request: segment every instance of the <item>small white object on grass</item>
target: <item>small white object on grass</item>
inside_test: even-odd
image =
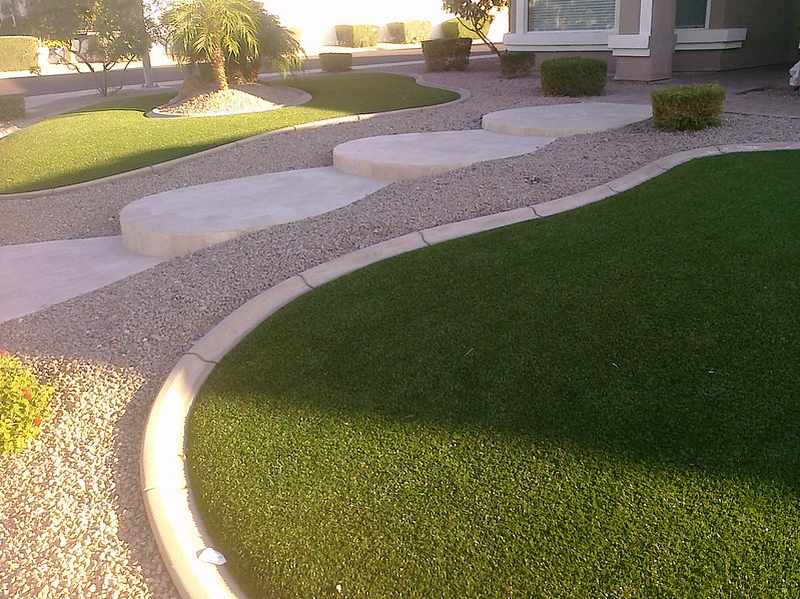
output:
[[[200,561],[210,564],[218,566],[224,565],[226,563],[226,559],[224,555],[212,548],[208,547],[201,551],[198,557]]]

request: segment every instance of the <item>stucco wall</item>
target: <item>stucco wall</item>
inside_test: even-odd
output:
[[[686,51],[676,52],[674,62],[675,71],[723,70],[784,63],[797,59],[797,48],[796,25],[800,13],[798,0],[712,0],[712,7],[710,24],[712,29],[747,27],[748,36],[741,49],[710,51]]]
[[[335,26],[339,24],[368,24],[377,25],[382,28],[382,40],[385,33],[385,24],[396,21],[429,20],[434,26],[434,36],[440,35],[439,24],[454,17],[442,11],[440,0],[339,0],[335,2],[288,0],[262,0],[266,9],[280,17],[285,26],[299,30],[306,52],[313,52],[323,46],[336,43]],[[490,36],[493,40],[501,41],[509,26],[509,16],[504,10],[495,20],[490,31]]]

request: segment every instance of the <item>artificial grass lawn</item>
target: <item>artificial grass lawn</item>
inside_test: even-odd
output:
[[[157,119],[145,118],[144,113],[170,99],[173,93],[119,99],[43,121],[0,141],[0,193],[34,191],[83,182],[151,165],[198,152],[213,147],[276,129],[339,116],[386,111],[444,103],[459,98],[454,92],[420,86],[410,77],[379,73],[352,73],[348,74],[292,79],[285,84],[306,90],[313,95],[313,101],[303,106],[286,108],[266,113],[211,118]]]
[[[240,580],[254,596],[318,597],[333,594],[338,583],[347,597],[797,597],[800,593],[800,208],[796,188],[800,152],[721,156],[691,163],[616,198],[571,213],[437,246],[370,267],[300,298],[263,324],[216,368],[199,397],[189,425],[188,459],[193,488],[209,528]]]

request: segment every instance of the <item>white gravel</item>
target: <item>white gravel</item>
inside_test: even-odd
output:
[[[147,410],[163,377],[195,340],[248,299],[293,274],[347,252],[421,228],[553,199],[608,181],[660,157],[686,149],[717,144],[800,140],[800,120],[732,115],[720,128],[692,134],[659,133],[646,123],[615,131],[560,140],[533,155],[487,163],[430,179],[392,185],[348,207],[298,223],[282,225],[172,261],[108,287],[25,318],[0,325],[0,346],[30,358],[41,375],[59,388],[55,415],[31,451],[0,461],[0,596],[170,596],[174,594],[151,537],[137,486],[139,447]],[[380,133],[478,127],[481,114],[499,108],[553,101],[532,95],[532,80],[500,81],[482,63],[473,74],[437,74],[429,79],[472,89],[474,96],[469,102],[428,112],[381,117],[371,121],[287,134],[237,148],[229,153],[196,160],[169,173],[36,200],[3,202],[4,217],[15,221],[15,232],[2,227],[5,242],[117,233],[116,213],[122,205],[143,195],[168,188],[231,177],[329,164],[331,147],[346,140]],[[631,97],[633,87],[612,85],[611,95]]]

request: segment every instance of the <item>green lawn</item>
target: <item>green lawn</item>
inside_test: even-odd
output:
[[[193,488],[216,543],[252,596],[313,597],[331,596],[339,583],[344,597],[800,597],[800,207],[796,187],[800,152],[721,156],[691,163],[618,197],[574,212],[448,243],[381,263],[323,287],[278,312],[223,361],[202,390],[189,425],[188,457]]]
[[[47,189],[91,180],[166,161],[271,130],[338,116],[386,111],[437,104],[455,100],[459,95],[449,91],[420,86],[410,77],[377,73],[353,73],[291,80],[286,84],[306,90],[314,96],[309,104],[266,113],[213,118],[153,119],[144,117],[144,113],[169,99],[173,94],[162,94],[118,99],[80,111],[49,119],[0,141],[0,194]]]

